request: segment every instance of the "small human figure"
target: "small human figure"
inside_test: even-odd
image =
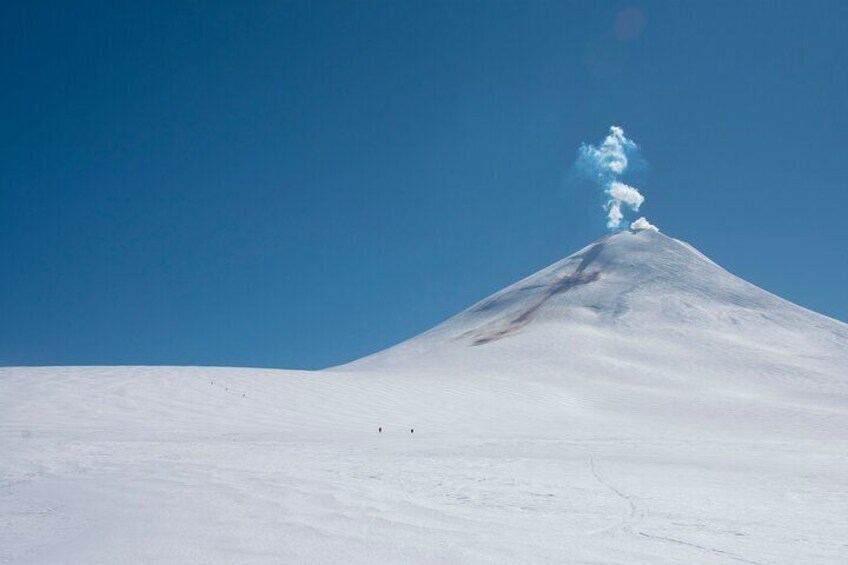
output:
[[[381,433],[382,431],[382,427],[378,427],[378,433]]]
[[[414,433],[414,429],[411,429],[410,432],[412,435]]]

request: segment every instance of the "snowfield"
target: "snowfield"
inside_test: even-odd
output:
[[[848,326],[794,305],[732,276],[686,244],[649,230],[612,235],[496,294],[412,340],[345,366],[316,372],[188,367],[73,367],[0,369],[0,564],[551,563],[584,564],[848,564]]]

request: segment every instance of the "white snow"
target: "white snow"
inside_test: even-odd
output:
[[[0,369],[0,563],[30,564],[209,563],[467,563],[671,564],[675,563],[844,564],[848,558],[848,326],[794,305],[734,277],[685,244],[649,230],[612,235],[481,302],[417,338],[345,366],[318,372],[183,367],[73,367]]]

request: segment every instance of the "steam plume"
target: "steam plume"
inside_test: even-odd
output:
[[[604,206],[607,213],[607,228],[618,229],[624,219],[624,207],[634,211],[638,211],[645,199],[638,189],[619,180],[633,164],[644,163],[639,156],[639,146],[625,136],[623,129],[617,126],[611,126],[609,133],[599,145],[582,144],[579,150],[575,169],[605,191],[608,199]],[[631,224],[631,229],[657,229],[643,217]]]
[[[648,221],[645,217],[641,217],[635,221],[631,223],[630,228],[635,231],[644,230],[659,231],[659,229]]]

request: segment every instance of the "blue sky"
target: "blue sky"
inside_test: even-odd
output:
[[[606,230],[600,194],[566,181],[581,142],[598,143],[615,123],[640,145],[651,169],[640,179],[644,214],[667,234],[687,241],[739,276],[806,307],[848,321],[848,255],[843,218],[848,208],[845,172],[848,112],[848,2],[746,2],[491,2],[178,3],[6,3],[2,9],[0,178],[0,364],[183,364],[318,368],[344,362],[411,337],[487,295],[602,236]]]

